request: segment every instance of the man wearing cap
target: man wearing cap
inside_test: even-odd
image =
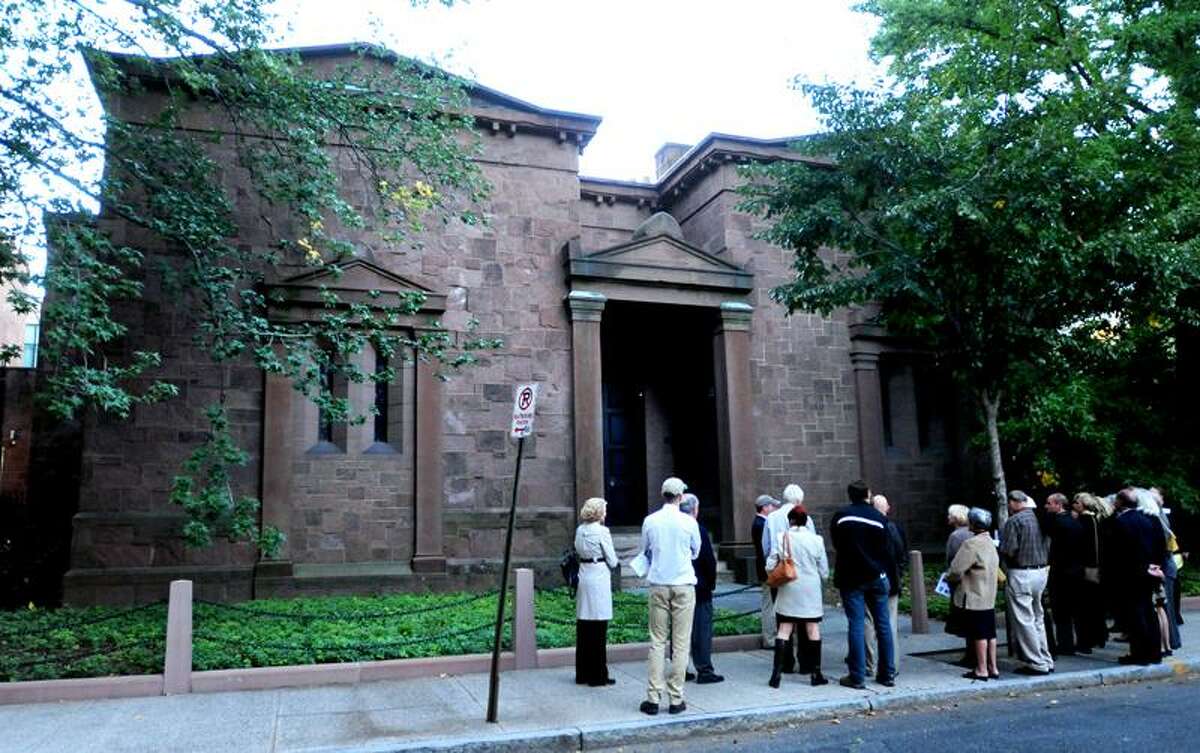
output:
[[[755,549],[755,573],[760,586],[760,618],[762,630],[763,647],[773,649],[777,629],[774,614],[774,604],[771,590],[766,584],[767,573],[765,568],[766,556],[763,546],[763,534],[768,515],[779,507],[779,502],[769,495],[760,495],[755,501],[756,515],[752,524],[751,539]]]
[[[803,490],[798,484],[789,484],[782,490],[783,503],[767,516],[760,542],[765,557],[769,557],[775,544],[790,527],[788,516],[792,509],[803,504],[805,494]],[[808,640],[806,631],[800,630],[792,632],[792,643],[794,650],[789,650],[785,658],[782,671],[790,674],[798,661],[800,666],[797,671],[803,674],[811,674],[811,669],[806,664],[809,652],[804,649]],[[813,518],[810,514],[806,526],[809,530],[816,534]],[[776,596],[773,589],[772,600]]]
[[[1008,640],[1016,649],[1016,656],[1026,664],[1014,670],[1017,674],[1046,675],[1054,671],[1054,662],[1049,649],[1042,599],[1047,585],[1049,570],[1049,546],[1035,513],[1035,502],[1022,491],[1015,490],[1008,493],[1007,503],[1010,515],[1002,531],[999,552],[1004,563],[1007,577],[1005,589],[1008,615],[1012,623]]]
[[[676,714],[686,710],[683,692],[696,599],[695,588],[697,580],[692,563],[701,551],[701,538],[696,519],[680,511],[679,504],[687,487],[681,479],[672,476],[662,483],[663,507],[647,517],[642,525],[641,550],[650,561],[646,577],[649,584],[648,615],[650,641],[647,698],[640,706],[641,711],[649,715],[657,715],[665,689],[669,703],[668,713]],[[666,646],[669,639],[672,645],[672,658],[669,673],[665,666]]]

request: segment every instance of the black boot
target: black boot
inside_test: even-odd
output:
[[[822,641],[819,639],[815,640],[811,640],[806,643],[809,653],[809,659],[808,663],[810,668],[812,686],[818,686],[827,684],[828,682],[821,670],[821,651]]]
[[[797,673],[802,674],[810,674],[812,671],[810,649],[810,642],[807,635],[801,633],[795,634],[797,666],[796,664]],[[799,626],[802,630],[804,626]]]
[[[770,687],[777,688],[780,686],[784,663],[784,659],[790,652],[790,646],[787,640],[777,638],[775,643],[772,674],[768,683]]]
[[[786,674],[790,674],[796,671],[794,651],[794,643],[795,637],[793,633],[793,636],[785,640],[786,649],[782,661],[782,672]],[[778,646],[778,638],[776,644]]]

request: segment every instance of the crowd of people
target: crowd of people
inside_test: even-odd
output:
[[[1055,658],[1106,646],[1110,616],[1131,646],[1121,663],[1152,664],[1179,647],[1178,545],[1158,490],[1130,488],[1103,499],[1084,493],[1069,502],[1063,494],[1051,494],[1042,508],[1020,490],[1008,493],[1009,517],[1000,531],[993,532],[991,513],[981,508],[949,507],[945,578],[950,588],[951,610],[946,630],[965,639],[964,677],[977,682],[998,678],[996,603],[1001,586],[1006,596],[1009,643],[1020,662],[1017,673],[1039,675],[1053,672]],[[671,714],[685,711],[684,682],[722,683],[712,663],[713,594],[716,583],[716,560],[710,537],[698,519],[700,502],[681,479],[672,476],[662,483],[662,507],[645,518],[633,569],[648,582],[649,655],[646,697],[639,710],[656,715],[665,699]],[[869,680],[891,687],[897,674],[899,593],[909,552],[904,530],[888,516],[892,507],[884,495],[872,495],[866,483],[857,480],[847,486],[847,503],[829,519],[830,541],[837,560],[833,576],[848,622],[847,671],[838,683],[861,690]],[[764,647],[774,650],[769,686],[779,688],[784,674],[806,674],[812,686],[823,685],[821,624],[824,614],[824,582],[831,576],[826,543],[805,507],[802,487],[789,483],[778,500],[766,494],[756,498],[752,532],[757,579],[763,584],[761,615]],[[580,564],[577,604],[576,682],[593,686],[614,684],[606,666],[606,631],[612,617],[611,570],[619,564],[608,529],[604,527],[606,501],[592,497],[582,507],[574,545]]]
[[[1061,493],[1050,494],[1041,508],[1023,491],[1009,492],[1007,502],[1010,515],[996,543],[997,561],[979,559],[974,549],[963,555],[963,546],[979,535],[974,519],[987,512],[973,510],[965,516],[961,507],[951,507],[947,515],[954,529],[947,543],[948,578],[953,582],[972,561],[979,572],[977,579],[1003,581],[1009,621],[1008,638],[1022,664],[1016,672],[1040,676],[1053,671],[1056,657],[1089,653],[1108,644],[1110,616],[1129,642],[1129,652],[1119,660],[1128,664],[1155,664],[1181,646],[1178,571],[1183,559],[1159,490],[1128,487],[1103,499],[1084,492],[1070,500]],[[963,606],[970,598],[955,590],[949,628],[971,641],[971,620]],[[978,677],[986,663],[991,671],[995,666],[972,653],[970,663]]]

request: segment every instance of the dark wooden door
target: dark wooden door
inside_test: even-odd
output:
[[[604,439],[604,477],[605,497],[608,503],[607,526],[638,526],[647,512],[645,482],[645,450],[644,413],[639,390],[627,383],[604,383],[603,388]]]

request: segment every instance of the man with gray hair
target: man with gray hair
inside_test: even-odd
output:
[[[754,500],[756,515],[752,524],[751,538],[755,551],[755,576],[760,586],[760,621],[764,648],[773,649],[777,629],[774,610],[774,602],[771,590],[766,584],[767,575],[765,567],[766,557],[763,546],[763,534],[768,515],[779,507],[779,502],[769,495],[761,495]]]
[[[900,653],[898,635],[898,602],[908,557],[908,547],[906,535],[901,527],[889,517],[892,508],[886,496],[877,493],[871,500],[872,506],[886,518],[889,544],[895,564],[895,577],[890,579],[888,606],[891,628],[895,661],[898,668]],[[875,633],[875,622],[869,610],[865,614],[866,675],[873,677],[876,673],[877,639]]]
[[[680,503],[680,511],[696,520],[701,542],[699,554],[692,563],[696,578],[695,593],[695,606],[692,624],[690,646],[692,659],[696,669],[696,684],[720,683],[725,677],[716,673],[711,660],[713,623],[713,594],[716,583],[716,560],[709,533],[704,525],[698,521],[699,501],[695,494],[685,493]]]
[[[999,549],[1007,575],[1005,590],[1011,627],[1009,642],[1016,650],[1016,656],[1026,664],[1014,670],[1018,674],[1045,675],[1054,671],[1054,663],[1049,647],[1042,600],[1048,581],[1049,547],[1036,515],[1034,501],[1023,492],[1016,490],[1009,492],[1007,502],[1010,516],[1003,529]]]

